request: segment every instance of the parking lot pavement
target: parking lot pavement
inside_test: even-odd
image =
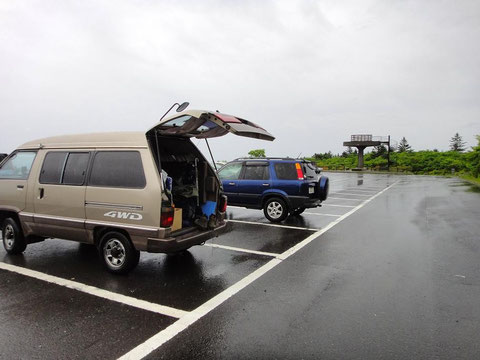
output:
[[[46,284],[45,282],[11,272],[0,270],[0,359],[74,359],[99,358],[112,359],[120,356],[129,349],[135,346],[150,334],[150,336],[172,324],[176,320],[173,318],[109,301],[60,286]]]
[[[330,173],[330,197],[321,208],[309,209],[301,216],[288,218],[281,224],[271,224],[265,218],[262,211],[229,207],[228,214],[230,231],[200,246],[191,248],[187,253],[172,256],[142,253],[139,266],[128,276],[114,276],[104,271],[93,247],[66,241],[50,240],[28,246],[22,256],[10,256],[0,249],[0,278],[8,295],[0,301],[0,323],[5,324],[4,331],[0,333],[0,345],[8,342],[9,328],[14,335],[22,329],[25,341],[21,359],[34,354],[39,358],[116,358],[123,353],[132,358],[141,358],[186,329],[316,239],[321,235],[380,195],[401,178],[388,176]],[[16,358],[13,344],[0,349],[0,357]],[[117,332],[113,341],[105,328],[119,316]],[[16,316],[15,301],[29,308],[28,316]],[[114,344],[115,351],[101,351],[98,344],[89,342],[94,338],[105,344]],[[68,336],[63,334],[65,324],[80,324],[72,327]],[[37,335],[41,328],[49,329],[51,336]],[[33,294],[41,305],[31,308]],[[47,307],[60,302],[63,307],[56,313],[55,306]]]
[[[149,354],[146,359],[232,358],[337,359],[477,359],[480,352],[480,269],[478,261],[480,254],[480,194],[477,189],[455,179],[410,176],[399,177],[396,185],[302,249],[208,314]],[[155,336],[155,340],[161,343],[165,337]]]

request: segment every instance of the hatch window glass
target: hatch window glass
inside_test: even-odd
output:
[[[295,163],[275,163],[274,166],[277,177],[280,180],[297,180],[298,178],[297,171],[295,165]]]
[[[28,177],[34,160],[37,152],[21,151],[13,155],[3,163],[0,169],[0,179],[15,179],[26,180]]]
[[[247,164],[245,168],[244,176],[244,180],[267,180],[269,179],[269,175],[268,166],[261,164],[249,165]]]
[[[131,188],[144,188],[146,184],[140,153],[135,151],[103,151],[97,153],[94,159],[89,182],[90,186],[112,187]]]
[[[241,162],[237,162],[235,163],[227,164],[221,169],[220,170],[218,174],[221,180],[232,180],[239,179],[240,173],[242,168],[242,164]]]
[[[192,118],[193,117],[189,115],[185,115],[171,120],[161,125],[163,127],[182,127],[186,122]]]

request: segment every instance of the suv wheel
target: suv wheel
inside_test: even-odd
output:
[[[288,209],[285,201],[279,198],[269,198],[265,203],[263,208],[264,210],[264,214],[267,219],[272,222],[280,222],[284,220],[288,215]]]
[[[102,237],[99,248],[100,256],[106,269],[110,272],[117,274],[125,274],[135,268],[139,261],[140,252],[134,248],[129,239],[121,233],[117,232],[108,232]]]
[[[3,244],[6,251],[10,254],[20,254],[25,250],[27,245],[22,231],[19,225],[14,219],[10,218],[6,218],[2,225],[2,230]]]
[[[297,216],[303,213],[306,209],[305,207],[299,207],[301,208],[294,209],[291,213],[292,214],[290,215]]]

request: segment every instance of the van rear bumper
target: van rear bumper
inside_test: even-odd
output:
[[[192,229],[192,231],[185,234],[164,239],[154,238],[148,238],[147,245],[147,252],[156,253],[170,253],[184,250],[192,246],[201,244],[208,240],[221,234],[221,233],[225,232],[227,223],[223,222],[213,230],[208,230],[208,231],[196,229]]]

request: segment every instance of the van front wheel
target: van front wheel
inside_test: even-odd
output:
[[[108,232],[102,237],[99,248],[100,252],[100,256],[104,265],[108,271],[117,274],[126,274],[138,265],[140,252],[134,248],[131,242],[126,236],[119,232]]]
[[[25,250],[27,245],[22,231],[18,223],[14,219],[10,218],[6,218],[2,225],[2,230],[3,244],[6,251],[10,254],[20,254]]]

